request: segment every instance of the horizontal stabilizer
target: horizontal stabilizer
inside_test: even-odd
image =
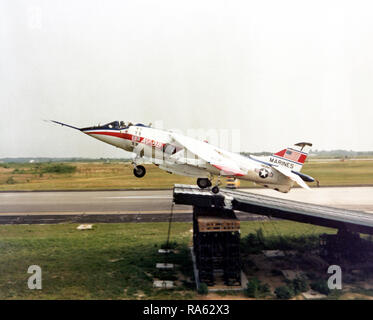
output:
[[[306,189],[311,190],[309,186],[305,183],[299,175],[295,174],[288,170],[282,167],[272,167],[272,169],[276,170],[290,179],[295,182],[301,187]]]
[[[316,180],[312,177],[307,175],[300,172],[294,171],[291,172],[301,177],[302,180],[306,182],[313,182]]]

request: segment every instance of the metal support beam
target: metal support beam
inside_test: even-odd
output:
[[[178,204],[192,205],[194,206],[220,208],[228,208],[237,211],[245,212],[249,214],[256,214],[305,223],[339,229],[344,229],[353,232],[373,234],[373,215],[369,213],[361,211],[349,210],[311,204],[254,194],[249,192],[235,191],[222,188],[220,193],[216,195],[206,189],[200,189],[196,186],[188,185],[175,185],[173,194],[174,202]]]

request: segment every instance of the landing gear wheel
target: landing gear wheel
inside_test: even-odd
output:
[[[215,194],[219,193],[219,187],[217,186],[215,186],[210,190]]]
[[[144,166],[140,165],[138,166],[136,166],[133,171],[134,175],[138,178],[142,178],[146,174],[146,170]]]
[[[204,189],[211,186],[211,181],[207,178],[198,178],[197,181],[197,185],[202,189]]]

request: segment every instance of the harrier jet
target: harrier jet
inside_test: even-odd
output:
[[[296,184],[303,188],[310,189],[306,182],[314,182],[313,178],[300,172],[312,144],[305,142],[297,143],[293,146],[285,148],[269,156],[262,157],[250,155],[245,156],[227,151],[212,145],[207,142],[198,140],[181,134],[170,131],[158,129],[140,123],[136,124],[115,121],[107,124],[83,128],[79,128],[52,120],[52,122],[78,130],[92,137],[109,144],[135,154],[133,161],[133,173],[138,178],[145,177],[146,169],[141,163],[149,161],[168,173],[196,177],[198,187],[203,188],[210,188],[213,193],[219,193],[220,177],[231,177],[249,181],[277,191],[286,193]],[[217,178],[214,184],[213,177]]]

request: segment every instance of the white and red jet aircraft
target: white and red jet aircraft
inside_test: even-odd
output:
[[[285,193],[289,191],[295,183],[304,188],[310,189],[305,182],[314,182],[313,178],[299,172],[307,157],[308,151],[312,144],[304,142],[295,144],[292,148],[286,148],[267,157],[251,156],[244,156],[224,150],[207,143],[174,132],[157,129],[141,124],[135,124],[116,121],[107,124],[83,128],[79,128],[52,120],[52,122],[78,130],[94,138],[135,154],[133,162],[134,168],[134,175],[139,178],[143,177],[146,173],[145,167],[140,164],[142,160],[150,161],[167,172],[180,175],[197,177],[197,185],[201,188],[207,188],[212,186],[212,177],[218,176],[216,184],[212,187],[211,192],[219,193],[220,176],[239,178],[243,180],[248,180],[272,189]]]

